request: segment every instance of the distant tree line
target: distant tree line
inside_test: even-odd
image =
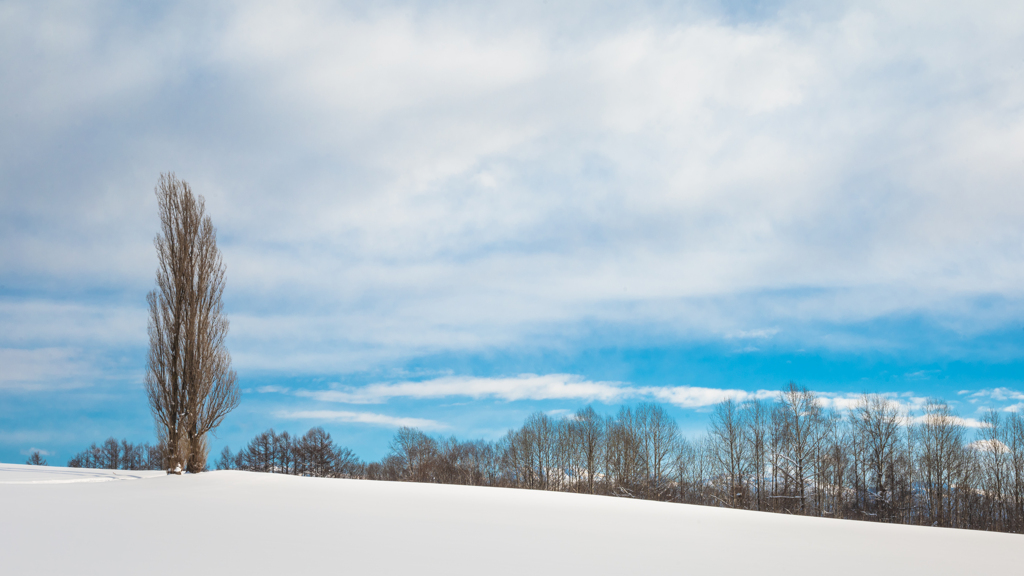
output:
[[[1024,532],[1024,420],[1019,413],[988,412],[974,435],[944,400],[932,399],[925,404],[922,415],[912,419],[896,402],[882,395],[865,395],[850,409],[827,409],[813,392],[790,383],[775,400],[725,401],[715,406],[706,435],[691,441],[681,435],[674,419],[659,404],[647,403],[621,408],[614,417],[600,415],[590,406],[560,419],[538,412],[496,442],[430,436],[413,428],[401,428],[390,442],[388,454],[378,462],[362,463],[347,449],[335,447],[326,432],[316,427],[300,439],[270,430],[257,436],[235,456],[226,447],[217,467],[303,475],[522,488],[597,494],[812,516],[1013,532]]]
[[[431,436],[413,428],[400,428],[390,443],[388,452],[379,462],[363,463],[347,448],[337,446],[326,431],[316,426],[301,437],[269,430],[256,436],[236,454],[224,447],[216,468],[312,476],[508,487],[586,493],[812,516],[1011,532],[1024,532],[1024,418],[1018,413],[989,411],[973,434],[944,400],[928,399],[920,416],[912,417],[896,402],[882,395],[865,395],[850,409],[827,408],[813,392],[791,383],[774,400],[724,401],[714,407],[706,434],[693,440],[682,436],[674,419],[659,404],[647,403],[621,408],[615,416],[602,416],[589,406],[563,418],[538,412],[496,442]],[[125,451],[112,439],[75,457],[69,465],[112,465]],[[152,468],[158,468],[160,450],[155,450]]]
[[[112,437],[98,445],[94,443],[88,448],[72,457],[67,463],[67,467],[124,470],[154,470],[163,468],[164,460],[164,447],[158,445],[154,446],[147,443],[133,444],[124,439],[120,441]]]
[[[259,434],[235,455],[228,446],[223,449],[215,467],[219,470],[233,469],[259,472],[268,472],[317,477],[347,478],[362,477],[365,466],[350,449],[335,445],[330,435],[321,427],[314,427],[302,436],[292,436],[286,431],[277,434],[271,429]]]
[[[1019,413],[988,412],[974,435],[943,400],[928,400],[923,415],[912,419],[895,401],[881,395],[866,395],[850,410],[826,409],[813,392],[790,383],[775,400],[725,401],[715,406],[706,435],[692,441],[680,435],[677,424],[660,405],[647,403],[621,409],[615,417],[600,416],[590,406],[561,419],[538,412],[497,442],[433,438],[415,429],[401,428],[393,439],[387,456],[364,467],[362,478],[496,486],[589,493],[802,515],[1012,532],[1024,532],[1024,420]]]

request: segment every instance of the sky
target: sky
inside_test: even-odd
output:
[[[972,426],[987,411],[1024,408],[1024,4],[1017,2],[518,2],[0,2],[0,462],[21,462],[35,449],[57,464],[110,435],[139,443],[156,438],[143,387],[148,342],[146,295],[155,286],[156,181],[171,171],[204,197],[226,265],[225,312],[231,323],[228,344],[244,395],[210,444],[235,450],[267,427],[299,434],[318,424],[366,460],[381,458],[399,425],[462,438],[497,439],[534,411],[565,415],[589,404],[605,415],[641,401],[662,402],[689,436],[701,433],[715,402],[768,397],[791,381],[817,392],[826,404],[844,410],[860,393],[885,393],[913,412],[927,397],[942,397]]]

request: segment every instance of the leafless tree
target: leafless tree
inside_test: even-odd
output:
[[[365,465],[356,455],[352,450],[346,447],[335,447],[332,457],[332,477],[343,478],[359,477],[364,471]]]
[[[336,470],[336,462],[338,458],[338,450],[330,436],[323,428],[318,426],[311,429],[298,441],[299,451],[302,455],[304,473],[314,477],[334,477]]]
[[[693,503],[718,506],[721,502],[720,496],[715,493],[713,481],[719,472],[717,464],[716,449],[712,440],[706,435],[699,438],[692,446],[693,461],[690,467],[690,474],[689,483],[692,489],[691,496]]]
[[[821,461],[817,467],[819,474],[817,482],[820,499],[818,507],[821,514],[833,517],[843,517],[848,510],[847,493],[851,465],[850,454],[850,440],[849,421],[837,412],[830,412],[823,420],[823,439],[820,454]]]
[[[223,315],[224,266],[216,240],[216,231],[205,211],[204,198],[194,196],[189,185],[171,174],[163,174],[156,189],[162,231],[155,239],[158,261],[156,280],[157,288],[148,295],[150,344],[146,382],[146,389],[162,445],[166,446],[166,466],[169,471],[202,471],[206,467],[207,450],[206,437],[240,401],[240,395],[225,342],[229,323]]]
[[[609,477],[609,490],[614,494],[635,497],[641,488],[646,475],[646,463],[636,415],[630,407],[622,406],[616,417],[607,423],[607,441],[604,468]]]
[[[121,447],[119,443],[115,438],[111,437],[106,440],[101,447],[103,463],[102,468],[116,470],[121,468]]]
[[[782,445],[783,449],[779,463],[786,482],[791,488],[791,493],[777,494],[775,498],[792,498],[797,500],[800,514],[807,514],[807,489],[809,484],[813,486],[813,468],[816,462],[815,458],[821,429],[821,408],[815,395],[805,387],[799,387],[791,381],[783,390],[777,409],[780,415],[779,422],[782,426],[781,435],[784,440]]]
[[[436,441],[417,429],[402,426],[390,443],[390,455],[396,458],[401,467],[401,479],[422,482],[433,482],[432,460],[436,457]]]
[[[34,450],[26,462],[27,465],[47,466],[48,465],[46,460],[42,458],[41,454],[38,450]]]
[[[532,489],[542,489],[557,488],[549,484],[554,480],[556,484],[563,471],[557,470],[556,463],[558,440],[558,423],[542,411],[530,415],[520,430],[510,431],[502,443],[507,449],[507,454],[504,459],[504,467],[508,470],[517,486]]]
[[[226,446],[222,449],[219,459],[216,464],[216,470],[230,470],[235,468],[235,457],[232,453],[230,447]]]
[[[165,461],[166,447],[159,443],[155,445],[144,444],[145,463],[142,467],[147,470],[159,470],[164,467]]]
[[[145,445],[141,444],[133,444],[124,439],[120,443],[121,461],[121,467],[126,470],[140,470],[145,468]]]
[[[676,448],[679,437],[678,426],[661,405],[654,403],[644,403],[637,406],[636,413],[640,436],[644,439],[642,443],[646,474],[645,483],[646,498],[659,499],[670,497],[667,484],[670,478],[671,457]]]
[[[586,489],[591,494],[595,493],[595,479],[600,472],[599,468],[602,456],[605,434],[605,421],[590,405],[577,411],[574,420],[576,433],[578,434],[581,459],[581,463],[585,471]]]
[[[1010,490],[1011,460],[1008,432],[1005,419],[1001,418],[1000,413],[990,409],[983,417],[983,425],[978,432],[978,439],[973,445],[977,451],[980,467],[981,488],[985,496],[983,515],[991,520],[988,528],[994,530],[1006,530],[1013,510],[1008,507],[1007,494]]]
[[[95,442],[88,448],[72,457],[67,463],[68,467],[117,469],[128,470],[158,469],[162,467],[163,452],[159,445],[153,446],[147,443],[134,444],[125,439],[119,441],[111,437],[98,446]]]
[[[1009,466],[1012,480],[1008,480],[1010,493],[1008,505],[1012,508],[1012,521],[1008,528],[1019,533],[1024,530],[1024,419],[1019,412],[1012,412],[1008,417],[1005,427],[1009,452]]]
[[[275,472],[286,474],[295,474],[300,473],[296,470],[301,467],[300,462],[301,458],[302,444],[301,439],[297,439],[293,440],[291,436],[287,431],[283,431],[282,433],[274,436],[273,441],[274,464],[273,465]]]
[[[747,444],[747,451],[750,461],[750,470],[754,493],[752,502],[756,510],[766,510],[766,488],[765,484],[768,470],[768,439],[770,431],[770,410],[763,400],[756,399],[743,403],[743,420],[745,427],[744,438]]]
[[[748,443],[744,437],[745,427],[743,420],[743,414],[734,400],[730,398],[716,405],[711,418],[710,431],[718,464],[725,477],[725,502],[732,507],[741,505],[746,491],[745,485],[748,460],[747,451]]]
[[[925,407],[925,415],[920,429],[922,478],[927,495],[928,520],[939,526],[954,526],[958,509],[957,488],[965,473],[963,440],[965,432],[964,426],[944,401],[940,399],[930,399]]]
[[[880,395],[864,395],[853,412],[853,420],[856,432],[861,440],[864,451],[868,485],[872,488],[869,513],[883,520],[888,520],[893,508],[892,493],[896,482],[895,475],[897,471],[895,463],[900,441],[901,425],[904,421],[897,404]]]
[[[276,445],[276,436],[273,429],[269,429],[253,438],[245,448],[241,449],[236,457],[236,468],[243,470],[261,472],[274,472],[276,461],[275,449]]]
[[[395,481],[402,480],[404,465],[400,458],[393,454],[388,454],[378,463],[376,462],[368,464],[365,471],[365,477],[369,479],[389,481]]]

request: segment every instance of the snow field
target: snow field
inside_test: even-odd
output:
[[[595,496],[508,489],[312,478],[228,471],[174,477],[157,472],[86,471],[0,464],[0,571],[4,574],[309,574],[316,573],[417,574],[714,574],[718,575],[887,574],[967,575],[987,573],[1014,574],[1023,569],[1024,537],[1017,535],[810,518]]]

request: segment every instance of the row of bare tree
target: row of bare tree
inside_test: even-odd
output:
[[[286,431],[277,435],[272,428],[258,435],[236,454],[232,454],[229,447],[224,448],[217,463],[218,470],[235,469],[259,472],[269,472],[318,477],[359,477],[365,467],[350,449],[335,445],[330,435],[321,427],[313,427],[305,435],[293,437]]]
[[[163,468],[164,448],[159,445],[154,446],[147,443],[133,444],[125,440],[119,441],[115,438],[111,437],[99,445],[93,443],[90,447],[71,458],[67,464],[68,467],[131,470],[148,470],[159,469]]]
[[[538,412],[496,442],[430,436],[412,428],[401,428],[390,443],[388,454],[381,461],[364,464],[347,448],[337,446],[326,431],[317,426],[300,437],[269,430],[258,435],[236,454],[225,447],[216,468],[315,476],[511,487],[589,493],[803,515],[1013,532],[1024,532],[1024,418],[1019,413],[989,411],[974,432],[943,400],[929,399],[918,416],[911,416],[901,404],[883,395],[865,395],[849,408],[829,407],[812,392],[790,383],[774,400],[724,401],[714,408],[706,434],[694,440],[682,436],[674,419],[659,404],[647,403],[621,408],[615,416],[601,416],[590,406],[562,419]],[[161,467],[162,449],[111,439],[74,457],[68,466],[133,469]]]
[[[622,408],[614,418],[601,416],[589,406],[564,419],[537,413],[497,442],[434,438],[414,429],[403,428],[394,436],[388,456],[363,468],[361,478],[498,486],[591,493],[804,515],[1014,532],[1024,531],[1024,419],[1018,413],[989,412],[976,432],[970,434],[965,423],[942,400],[929,400],[920,416],[912,417],[896,402],[884,396],[866,395],[850,409],[828,409],[812,392],[791,384],[773,401],[723,402],[715,407],[706,436],[692,441],[681,436],[675,421],[656,403]]]

